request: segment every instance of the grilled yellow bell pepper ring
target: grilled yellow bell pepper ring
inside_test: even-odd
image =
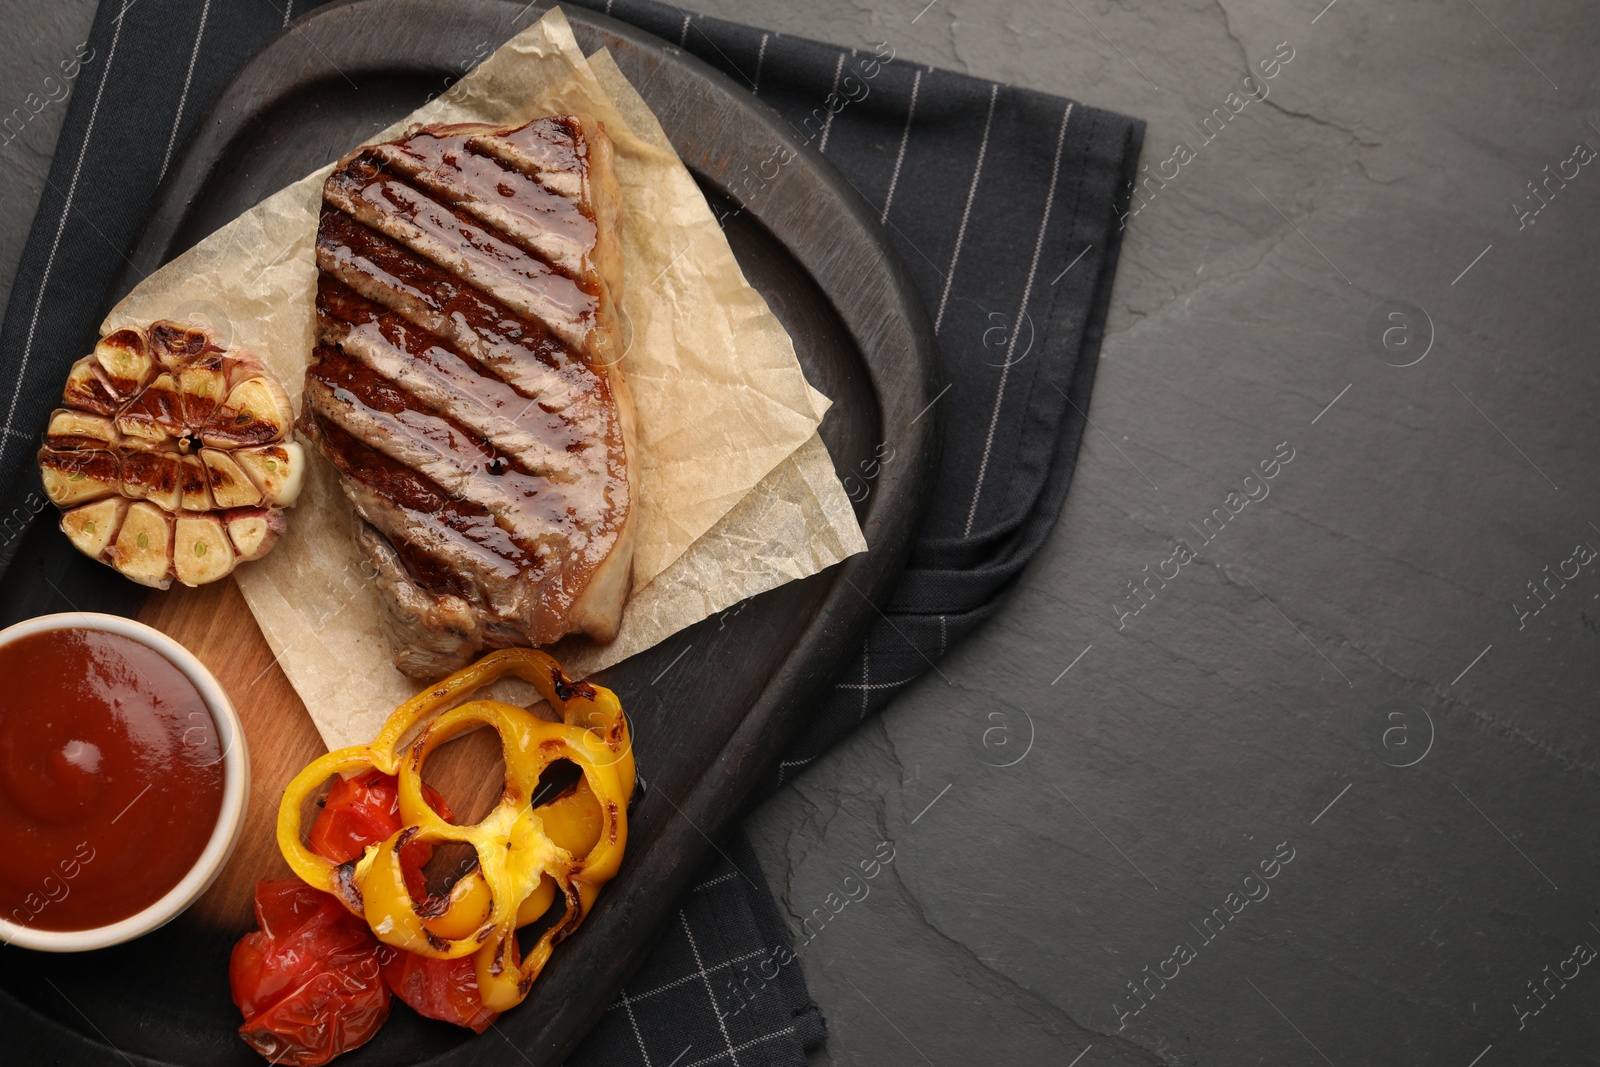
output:
[[[627,809],[636,778],[628,725],[616,696],[605,688],[571,680],[551,656],[528,648],[493,652],[412,698],[393,712],[372,744],[335,750],[308,765],[286,788],[278,813],[277,837],[281,852],[300,879],[331,894],[368,922],[379,941],[426,956],[447,959],[473,955],[480,993],[486,1007],[501,1012],[521,1002],[557,944],[577,928],[621,862],[627,838]],[[371,767],[397,777],[402,828],[352,862],[339,865],[310,851],[302,839],[302,809],[330,776],[362,773]],[[481,821],[467,827],[446,822],[424,800],[421,769],[434,748],[479,725],[494,728],[501,740],[506,777],[500,801]],[[399,849],[412,841],[469,843],[477,855],[477,866],[457,880],[446,896],[414,901],[402,873]],[[553,723],[518,707],[491,700],[460,701],[508,673],[531,683],[563,720]],[[575,787],[536,809],[531,803],[545,769],[562,758],[577,766],[582,775]],[[566,910],[524,958],[519,951],[516,930],[545,916],[560,898]]]

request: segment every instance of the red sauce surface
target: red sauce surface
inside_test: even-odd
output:
[[[221,806],[224,771],[216,725],[193,683],[161,654],[128,637],[95,631],[71,629],[33,634],[0,648],[0,916],[18,924],[52,930],[85,930],[127,918],[153,903],[180,881],[199,857],[212,834]]]

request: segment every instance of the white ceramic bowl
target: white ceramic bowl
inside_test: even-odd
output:
[[[223,751],[223,791],[220,811],[209,841],[191,869],[170,891],[142,911],[114,923],[91,929],[70,931],[37,929],[0,918],[0,939],[22,948],[55,952],[77,952],[109,947],[149,933],[175,918],[208,889],[230,857],[241,834],[249,791],[249,762],[243,729],[233,706],[217,680],[193,654],[166,635],[146,625],[120,616],[86,612],[68,612],[32,618],[0,631],[0,647],[35,633],[67,629],[81,629],[113,633],[136,641],[160,653],[189,679],[201,696],[214,721]]]

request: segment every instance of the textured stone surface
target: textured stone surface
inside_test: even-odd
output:
[[[900,58],[1013,82],[1148,118],[1145,160],[1156,170],[1282,41],[1295,56],[1130,222],[1088,435],[1061,525],[1000,616],[891,707],[755,814],[753,835],[797,930],[887,838],[895,859],[802,948],[802,965],[833,1033],[817,1064],[1473,1064],[1576,1064],[1592,1058],[1600,975],[1552,978],[1582,940],[1600,946],[1595,825],[1600,758],[1592,716],[1600,674],[1600,566],[1586,565],[1536,614],[1528,585],[1600,538],[1595,476],[1600,168],[1584,165],[1523,231],[1510,204],[1583,141],[1600,148],[1593,67],[1600,31],[1585,4],[1439,0],[1411,4],[1198,2],[1130,6],[1101,0],[699,1],[706,12],[857,47],[888,40]],[[83,36],[88,3],[35,8],[0,44],[0,102],[16,100]],[[53,109],[12,148],[0,257],[8,279],[42,180]],[[1284,441],[1295,457],[1208,545],[1191,530]],[[1412,352],[1434,341],[1418,364],[1368,341],[1368,318],[1391,299],[1412,303]],[[1127,582],[1156,570],[1185,536],[1201,551],[1135,616]],[[1259,903],[1240,904],[1248,876],[1286,840],[1294,852]],[[1194,954],[1143,1010],[1125,984],[1166,968],[1179,942]]]
[[[769,24],[855,46],[888,39],[906,60],[949,65],[1146,117],[1151,171],[1183,141],[1196,153],[1130,222],[1088,435],[1061,525],[1001,616],[890,709],[756,815],[756,838],[798,924],[881,836],[894,839],[896,862],[804,949],[805,972],[833,1030],[819,1064],[937,1063],[1171,1064],[1472,1062],[1583,1063],[1597,1031],[1584,973],[1540,1012],[1528,989],[1595,933],[1593,825],[1599,757],[1590,716],[1599,679],[1600,577],[1592,564],[1521,630],[1513,602],[1596,532],[1594,302],[1600,171],[1586,165],[1524,231],[1509,204],[1584,139],[1593,145],[1595,27],[1578,5],[1410,4],[1074,3],[958,3],[853,6],[773,7]],[[1388,299],[1421,306],[1437,337],[1421,363],[1392,367],[1366,339],[1368,317]],[[1190,530],[1283,441],[1295,459],[1207,546]],[[1209,943],[1196,928],[1285,840],[1296,858]],[[1295,55],[1208,145],[1194,130],[1283,41]],[[1119,632],[1116,603],[1172,553],[1175,537],[1190,537],[1201,553]],[[1165,968],[1180,941],[1195,955],[1143,1011],[1125,983]],[[1013,746],[982,748],[984,730],[1010,725]]]

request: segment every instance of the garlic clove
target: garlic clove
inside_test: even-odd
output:
[[[207,469],[198,456],[182,456],[180,481],[181,493],[180,506],[183,511],[210,511],[215,505],[208,485]]]
[[[266,554],[286,528],[287,523],[279,509],[250,508],[233,510],[225,513],[226,528],[240,562],[257,559]]]
[[[130,505],[117,536],[108,550],[108,556],[112,566],[129,579],[152,588],[165,589],[171,586],[172,573],[173,518],[169,513],[147,501],[139,501]]]
[[[282,440],[289,435],[293,419],[292,407],[284,390],[276,382],[264,377],[253,377],[240,382],[228,395],[227,401],[201,429],[202,440],[211,447],[232,448],[263,445]]]
[[[173,567],[177,579],[184,584],[193,587],[220,579],[232,571],[236,561],[234,550],[225,532],[222,521],[213,514],[179,513],[174,526]]]
[[[102,450],[55,451],[47,447],[41,450],[38,459],[47,496],[60,508],[91,501],[117,492],[120,464],[115,453]]]
[[[62,408],[52,412],[45,436],[45,446],[56,451],[110,449],[118,445],[118,435],[110,418],[81,411]]]
[[[205,466],[209,478],[211,493],[217,507],[223,509],[254,506],[261,503],[262,497],[260,492],[243,469],[228,452],[207,448],[200,451],[200,458]]]
[[[116,396],[124,401],[134,396],[151,381],[158,369],[155,360],[149,355],[144,337],[138,330],[124,329],[107,336],[97,343],[93,357],[98,364],[102,374]]]
[[[126,453],[121,465],[121,486],[123,494],[133,499],[147,499],[168,511],[175,511],[181,506],[183,495],[183,470],[180,455],[170,451],[139,451]]]
[[[92,503],[83,505],[64,512],[61,519],[61,528],[75,547],[92,558],[99,559],[110,545],[121,526],[130,502],[124,497],[114,496]]]
[[[228,394],[227,378],[220,352],[207,352],[195,363],[181,369],[177,376],[182,405],[182,423],[190,434],[196,433],[212,419]]]
[[[196,358],[208,347],[212,347],[209,334],[203,330],[186,326],[170,320],[162,320],[152,324],[148,329],[149,351],[166,368],[175,369]]]
[[[117,428],[123,435],[151,444],[159,444],[168,439],[182,436],[184,431],[179,383],[172,373],[163,371],[122,411],[117,420]]]
[[[277,506],[287,506],[294,503],[301,488],[305,463],[303,450],[297,442],[287,441],[277,444],[236,450],[232,454],[261,492],[265,503]]]
[[[63,403],[68,407],[106,416],[115,416],[123,401],[118,398],[101,367],[93,356],[86,356],[75,362],[71,367],[63,394]]]

